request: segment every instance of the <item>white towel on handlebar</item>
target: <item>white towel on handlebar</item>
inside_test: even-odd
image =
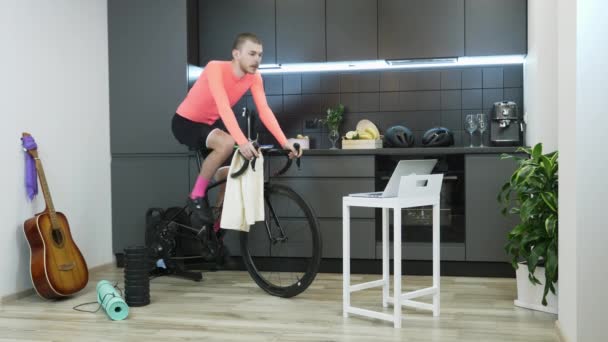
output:
[[[250,162],[246,171],[238,177],[233,178],[229,175],[239,171],[246,159],[236,150],[233,156],[228,175],[220,225],[221,228],[244,231],[248,232],[250,226],[256,222],[264,220],[264,177],[263,173],[264,165],[264,159],[260,152],[256,162],[256,167],[254,171]]]

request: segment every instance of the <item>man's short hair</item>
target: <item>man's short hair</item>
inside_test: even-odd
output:
[[[257,44],[262,45],[262,43],[260,39],[255,34],[247,32],[242,33],[238,34],[234,41],[232,49],[240,49],[243,44],[247,41],[250,41]]]

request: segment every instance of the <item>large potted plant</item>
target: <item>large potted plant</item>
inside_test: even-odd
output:
[[[502,158],[514,158],[517,162],[518,166],[512,175],[510,180],[504,184],[498,195],[498,199],[503,207],[502,211],[505,215],[509,213],[519,215],[520,221],[508,234],[508,241],[504,248],[511,258],[512,265],[516,271],[518,295],[514,305],[547,312],[557,313],[557,305],[556,292],[558,277],[558,151],[543,154],[541,142],[532,148],[518,148],[516,152],[524,152],[524,157],[513,155],[503,154]]]

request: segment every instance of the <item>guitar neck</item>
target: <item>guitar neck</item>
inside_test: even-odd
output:
[[[50,216],[51,222],[53,228],[59,228],[59,224],[58,224],[56,212],[54,207],[50,192],[46,179],[43,167],[41,162],[39,158],[35,156],[36,166],[38,171],[38,175],[40,180],[41,186],[48,211]]]

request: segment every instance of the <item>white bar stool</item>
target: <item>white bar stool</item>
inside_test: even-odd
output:
[[[402,306],[418,308],[432,311],[434,317],[439,316],[440,310],[440,194],[444,174],[433,174],[429,175],[414,175],[401,177],[398,196],[389,198],[343,196],[343,315],[355,314],[394,322],[394,328],[401,328],[402,314]],[[401,209],[422,206],[433,205],[432,247],[433,255],[432,263],[433,267],[433,286],[414,291],[401,293]],[[382,279],[355,285],[350,285],[350,207],[365,207],[382,208]],[[383,307],[388,307],[388,303],[392,303],[394,308],[393,315],[375,311],[350,306],[350,297],[352,292],[357,291],[382,286],[382,301]],[[394,219],[394,236],[393,240],[394,262],[394,280],[393,297],[389,297],[389,209],[393,209]],[[433,305],[413,300],[412,299],[433,294]]]

